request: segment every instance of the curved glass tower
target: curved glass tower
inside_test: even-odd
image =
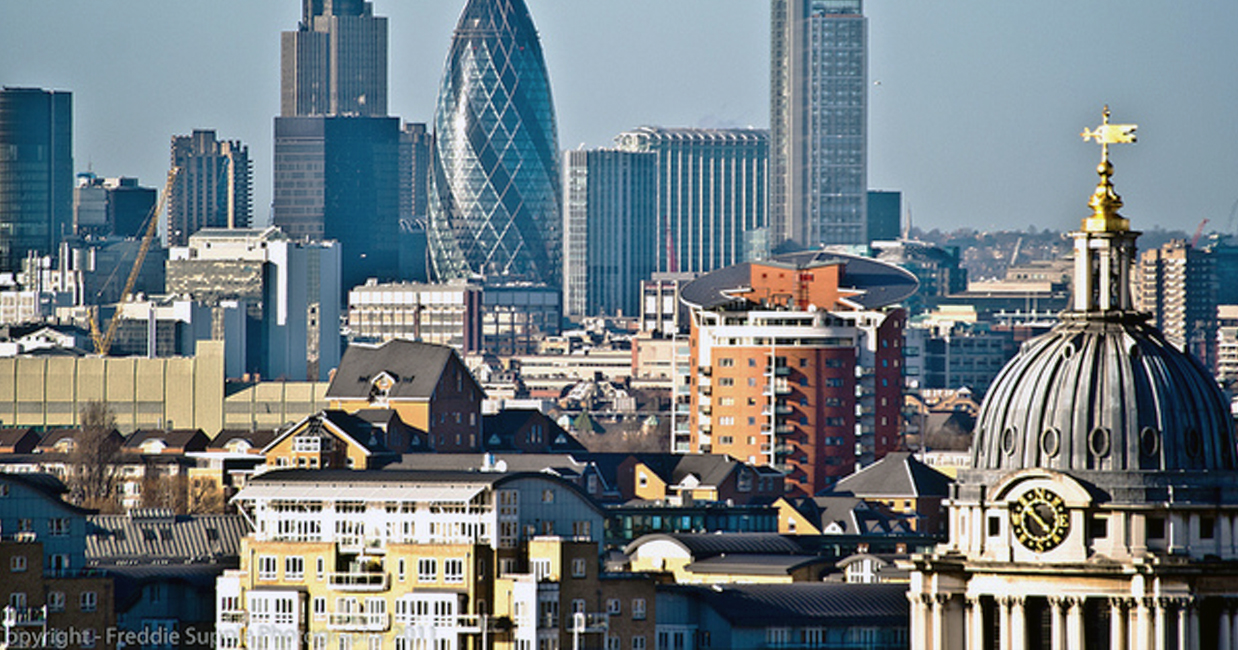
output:
[[[443,280],[483,276],[490,280],[536,281],[555,286],[559,284],[561,199],[556,125],[549,81],[538,37],[524,0],[469,0],[458,22],[444,70],[435,117],[435,136],[431,178],[429,245],[436,278]]]

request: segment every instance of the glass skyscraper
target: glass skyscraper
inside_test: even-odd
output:
[[[71,235],[74,179],[72,155],[72,98],[70,92],[57,92],[31,88],[6,88],[0,89],[0,271],[20,271],[22,259],[30,252],[45,255],[54,253],[62,237]]]
[[[428,238],[434,272],[438,280],[484,276],[489,281],[531,281],[559,287],[561,250],[560,233],[561,198],[556,122],[548,76],[535,26],[523,0],[469,0],[459,19],[445,65],[436,108],[434,150],[431,168],[430,216]]]
[[[771,0],[771,130],[770,205],[771,245],[781,249],[811,248],[824,244],[867,244],[867,80],[867,31],[861,0]]]

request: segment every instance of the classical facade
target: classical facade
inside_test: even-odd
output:
[[[1133,125],[1108,125],[1108,111],[1104,125],[1086,133],[1104,145],[1098,186],[1089,204],[1094,211],[1075,234],[1074,299],[1053,331],[1028,341],[993,383],[978,416],[970,469],[962,469],[948,503],[949,541],[930,553],[912,556],[912,648],[1137,648],[1233,648],[1238,641],[1238,500],[1231,489],[1238,477],[1234,436],[1227,401],[1199,361],[1172,344],[1133,307],[1130,276],[1137,234],[1117,212],[1122,204],[1111,182],[1108,144],[1133,141]]]

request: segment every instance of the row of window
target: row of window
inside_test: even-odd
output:
[[[49,612],[65,612],[67,600],[64,592],[56,591],[47,592],[47,607]],[[93,612],[98,610],[98,593],[93,591],[87,591],[80,594],[78,602],[80,612]],[[28,607],[28,600],[25,592],[11,592],[8,605],[20,609]]]

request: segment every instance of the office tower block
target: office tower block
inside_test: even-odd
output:
[[[659,185],[657,189],[659,222],[657,240],[658,272],[706,272],[746,260],[745,235],[767,226],[768,131],[755,129],[721,129],[665,128],[645,126],[616,136],[618,148],[625,151],[648,151],[657,153]]]
[[[564,183],[563,285],[565,316],[636,315],[640,310],[641,283],[655,271],[657,230],[657,154],[604,150],[565,152]]]
[[[1158,248],[1145,251],[1140,255],[1135,289],[1136,307],[1152,316],[1152,324],[1163,332],[1170,341],[1191,352],[1210,369],[1216,371],[1217,287],[1214,259],[1206,251],[1195,248],[1182,240],[1174,240]]]
[[[80,237],[102,237],[112,235],[123,237],[139,237],[143,234],[142,228],[157,203],[157,190],[138,186],[138,179],[125,177],[113,178],[99,178],[90,172],[78,174],[74,193],[73,232]]]
[[[899,239],[902,235],[901,224],[901,192],[893,191],[867,191],[867,235],[869,242],[878,241],[891,241]]]
[[[870,240],[866,233],[867,211],[866,21],[862,13],[862,0],[771,0],[771,132],[770,205],[771,237],[775,249],[813,248],[823,244],[866,244]]]
[[[171,166],[178,171],[168,199],[166,238],[169,245],[185,245],[192,234],[203,228],[248,228],[252,217],[252,170],[247,146],[237,140],[227,141],[217,140],[215,130],[194,130],[191,136],[173,136],[171,147]]]
[[[561,194],[556,122],[549,80],[536,28],[523,0],[469,0],[459,19],[444,69],[436,108],[428,239],[434,272],[439,280],[485,276],[493,280],[533,281],[559,287],[561,248]]]
[[[364,118],[336,116],[275,117],[275,149],[273,223],[294,239],[339,241],[343,263],[342,287],[344,291],[373,277],[385,280],[393,279],[398,274],[399,205],[399,120],[395,118]]]
[[[0,92],[0,271],[17,271],[29,252],[45,255],[54,252],[61,238],[71,233],[74,178],[72,154],[72,93],[29,88],[4,87]]]
[[[281,33],[281,117],[324,115],[385,116],[387,112],[387,18],[373,16],[372,3],[359,0],[303,0],[302,17],[297,30]]]
[[[190,297],[216,308],[228,303],[242,303],[248,311],[250,357],[244,360],[242,372],[255,372],[274,379],[325,381],[339,362],[341,353],[339,336],[341,259],[340,246],[333,242],[292,241],[275,226],[264,229],[208,229],[197,232],[185,247],[171,248],[167,265],[168,292]]]
[[[427,130],[427,125],[423,123],[405,123],[400,133],[399,163],[400,167],[399,210],[400,219],[424,219],[427,213],[429,186],[429,174],[433,137]]]

